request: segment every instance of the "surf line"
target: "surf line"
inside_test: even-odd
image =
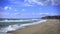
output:
[[[0,30],[0,32],[4,32],[13,31],[20,29],[27,27],[25,26],[35,25],[46,22],[48,20],[39,20],[41,21],[30,23],[18,25],[14,24],[16,25],[10,25],[7,27],[1,29],[3,30]]]

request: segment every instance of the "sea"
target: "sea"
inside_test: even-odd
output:
[[[48,21],[45,19],[23,19],[25,20],[21,19],[22,20],[4,20],[0,21],[0,34],[11,34],[6,32],[13,31],[15,31],[16,30],[25,28],[29,26],[38,24]]]

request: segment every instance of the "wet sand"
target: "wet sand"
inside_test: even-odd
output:
[[[37,25],[31,26],[28,27],[20,30],[17,30],[10,33],[14,34],[60,34],[60,28],[59,30],[60,25],[59,27],[60,22],[59,24],[59,19],[47,19],[47,21],[43,23]]]

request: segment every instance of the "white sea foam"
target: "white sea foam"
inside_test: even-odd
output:
[[[1,22],[20,22],[29,21],[31,20],[4,20],[0,21]]]
[[[2,28],[1,27],[0,32],[4,32],[13,31],[21,28],[25,28],[27,26],[34,25],[45,22],[48,20],[41,20],[41,21],[30,23],[18,25],[19,24],[11,25],[7,26],[9,27]]]

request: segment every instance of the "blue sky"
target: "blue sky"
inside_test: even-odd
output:
[[[43,16],[52,15],[60,15],[59,11],[60,13],[60,5],[59,0],[55,1],[51,1],[51,2],[47,0],[0,0],[0,18],[39,18]],[[56,3],[55,4],[55,2],[56,2]]]

